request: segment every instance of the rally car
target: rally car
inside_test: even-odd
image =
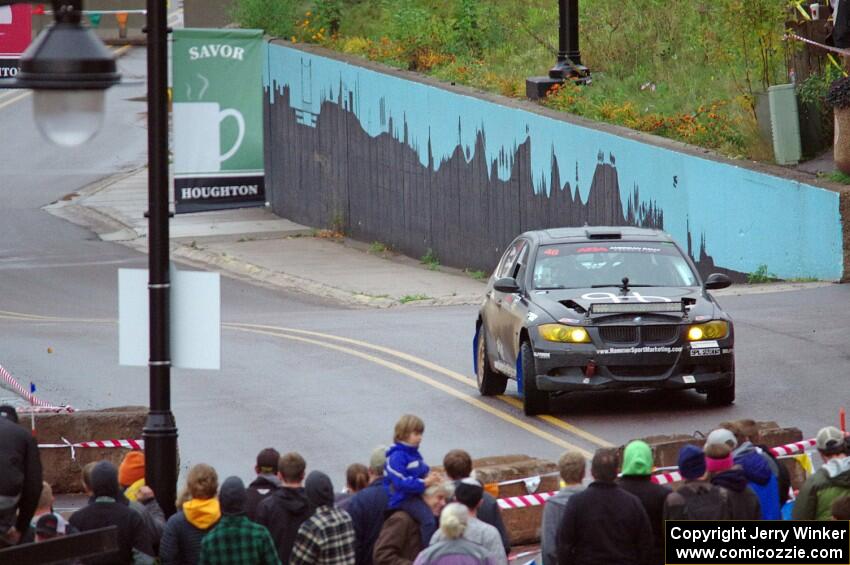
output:
[[[621,227],[586,227],[531,231],[518,236],[506,250],[488,283],[486,296],[479,313],[473,343],[475,372],[480,393],[486,396],[503,394],[509,379],[516,379],[526,415],[548,412],[550,397],[573,391],[657,389],[693,389],[706,394],[709,404],[726,405],[735,401],[734,331],[732,321],[707,290],[726,288],[732,283],[728,276],[716,272],[703,281],[693,263],[668,234],[655,230]]]

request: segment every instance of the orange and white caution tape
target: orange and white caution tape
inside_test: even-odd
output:
[[[49,409],[53,411],[61,411],[74,412],[73,408],[69,406],[56,406],[37,398],[29,391],[24,388],[5,368],[0,365],[0,378],[4,381],[17,393],[33,406]],[[25,412],[25,409],[20,410]]]

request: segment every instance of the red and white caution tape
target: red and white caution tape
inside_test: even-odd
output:
[[[33,406],[49,409],[53,411],[61,411],[74,412],[73,408],[69,406],[56,406],[51,404],[36,397],[22,386],[5,368],[0,365],[0,378],[4,381],[17,393]]]
[[[501,509],[509,510],[507,509],[530,507],[543,505],[547,499],[554,495],[558,491],[553,491],[498,499],[498,504]],[[775,447],[770,449],[771,453],[778,457],[789,456],[795,454],[802,453],[816,446],[816,439],[810,439],[802,441]],[[651,478],[652,482],[657,484],[664,485],[681,481],[682,477],[678,470],[654,474]],[[510,481],[513,482],[521,482],[522,480]],[[672,469],[668,467],[663,469]]]
[[[846,49],[842,49],[838,48],[814,41],[810,39],[791,33],[786,33],[784,38],[791,38],[820,48],[824,50],[832,52],[845,56],[850,56],[850,50]]]
[[[816,439],[809,439],[806,440],[772,448],[770,450],[773,455],[777,457],[793,455],[793,454],[800,453],[812,448],[816,447]]]
[[[70,448],[72,460],[75,460],[76,455],[75,450],[78,448],[125,448],[133,450],[144,450],[144,440],[124,439],[118,439],[98,440],[72,443],[62,436],[63,443],[59,444],[39,444],[38,447],[47,449],[56,448]]]
[[[543,505],[547,499],[554,495],[558,491],[553,491],[551,492],[539,493],[498,499],[498,504],[501,509],[508,509],[538,506]]]

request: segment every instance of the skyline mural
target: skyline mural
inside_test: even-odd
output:
[[[265,84],[268,96],[268,130],[272,202],[276,212],[317,226],[338,214],[345,217],[353,237],[380,239],[411,255],[432,247],[446,265],[483,268],[514,236],[527,229],[590,224],[631,225],[664,229],[692,254],[703,272],[708,266],[740,277],[764,264],[781,277],[810,276],[827,279],[841,278],[843,263],[838,195],[827,190],[652,145],[520,109],[510,107],[276,44],[270,44]]]

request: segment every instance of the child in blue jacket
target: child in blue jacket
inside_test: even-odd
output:
[[[403,415],[396,424],[394,432],[394,444],[388,449],[385,467],[386,472],[384,482],[389,494],[389,509],[400,509],[405,511],[419,523],[423,547],[427,547],[437,527],[436,519],[428,505],[422,500],[422,495],[432,481],[429,477],[430,469],[418,451],[424,431],[424,422],[416,415]]]

